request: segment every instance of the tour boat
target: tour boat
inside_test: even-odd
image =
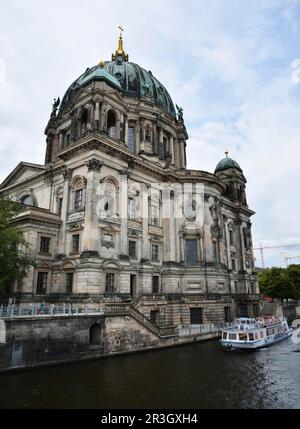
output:
[[[235,350],[252,350],[268,346],[285,339],[292,335],[293,330],[289,327],[285,317],[265,316],[256,318],[249,318],[243,317],[236,319],[236,323],[233,327],[221,330],[221,339],[219,340],[224,349],[228,351]]]

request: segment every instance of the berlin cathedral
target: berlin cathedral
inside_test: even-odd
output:
[[[156,325],[172,326],[230,321],[235,317],[257,315],[259,308],[259,295],[257,278],[255,274],[250,220],[254,212],[247,206],[246,191],[246,179],[239,164],[227,155],[217,164],[214,173],[187,169],[186,151],[188,136],[183,117],[183,109],[174,104],[167,90],[154,75],[129,59],[129,55],[124,51],[122,32],[118,41],[118,46],[111,59],[89,68],[70,85],[62,99],[55,99],[45,132],[46,144],[44,165],[21,161],[0,186],[0,192],[24,205],[24,210],[12,220],[22,230],[29,245],[28,252],[37,261],[24,279],[13,286],[11,294],[20,303],[125,303],[133,307]]]

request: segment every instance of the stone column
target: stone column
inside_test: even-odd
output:
[[[128,230],[127,226],[128,220],[128,176],[126,172],[120,174],[120,185],[119,196],[120,218],[121,222],[120,231],[120,243],[119,250],[120,258],[128,258]]]
[[[152,140],[153,142],[153,152],[154,154],[158,154],[158,148],[157,133],[157,129],[156,124],[153,124]]]
[[[163,159],[163,131],[161,128],[159,131],[159,158],[162,159]]]
[[[93,127],[95,130],[99,130],[101,129],[100,118],[100,100],[97,99],[95,102],[94,120],[94,124]]]
[[[128,148],[128,118],[126,115],[125,124],[125,135],[124,142],[125,140],[125,144]]]
[[[69,199],[69,189],[70,183],[72,176],[72,170],[70,169],[65,169],[63,173],[64,181],[63,195],[63,199],[61,213],[61,218],[62,222],[59,233],[58,254],[61,254],[66,255],[67,251],[67,246],[66,237],[67,239],[66,223],[68,215]]]
[[[63,131],[60,131],[59,134],[59,149],[58,149],[59,151],[63,150],[64,142],[64,135]]]
[[[181,157],[180,168],[184,168],[185,166],[185,155],[184,144],[184,140],[180,140],[180,149]]]
[[[144,143],[145,141],[145,134],[144,119],[140,119],[140,145],[138,150],[136,151],[139,152],[140,150],[144,151],[145,147]]]
[[[89,123],[88,127],[89,131],[92,131],[94,128],[94,115],[95,107],[93,102],[92,101],[89,105],[89,116],[88,125]]]
[[[164,206],[167,204],[167,207],[164,207],[163,214],[164,218],[163,220],[164,224],[165,240],[165,260],[169,262],[170,261],[175,262],[176,260],[175,250],[176,242],[175,226],[174,211],[174,195],[169,192],[167,198],[166,196],[163,198]]]
[[[99,239],[97,205],[98,202],[96,197],[97,195],[97,187],[100,182],[100,173],[102,165],[102,162],[94,158],[90,160],[86,163],[88,169],[87,178],[87,183],[85,195],[85,225],[82,238],[82,251],[86,252],[89,251],[96,255],[99,250]]]
[[[145,261],[149,261],[150,259],[150,253],[149,230],[149,202],[147,189],[145,185],[143,186],[142,187],[142,253],[141,258]]]
[[[140,149],[140,129],[141,129],[139,121],[138,120],[136,124],[135,135],[135,147],[136,153],[138,153]]]
[[[121,127],[120,129],[120,115],[117,115],[116,122],[116,133],[115,137],[117,141],[118,140],[119,141],[121,136],[120,131]]]
[[[174,139],[172,135],[171,135],[169,139],[169,143],[171,158],[171,164],[173,164],[174,166],[175,162],[174,145]]]

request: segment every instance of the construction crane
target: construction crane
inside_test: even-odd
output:
[[[289,265],[290,265],[288,261],[292,259],[295,259],[300,258],[300,255],[291,256],[287,256],[281,252],[280,252],[283,257],[284,258],[286,263],[286,265],[287,269]]]
[[[253,250],[260,250],[261,258],[262,268],[265,268],[264,257],[264,250],[267,249],[283,248],[296,247],[300,247],[300,244],[281,245],[273,246],[265,246],[263,247],[260,243],[260,247],[253,248]]]

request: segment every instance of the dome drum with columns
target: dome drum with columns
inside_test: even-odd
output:
[[[228,320],[237,315],[255,314],[258,309],[258,289],[254,266],[250,219],[254,213],[248,206],[246,200],[246,179],[240,166],[227,156],[219,162],[214,173],[187,169],[186,149],[188,137],[183,118],[183,110],[174,104],[167,90],[151,72],[130,61],[123,47],[123,39],[121,34],[111,61],[102,61],[96,66],[87,69],[68,89],[63,98],[54,101],[49,121],[46,127],[46,153],[44,165],[21,162],[3,182],[0,191],[23,204],[26,209],[15,221],[24,230],[37,264],[30,274],[10,291],[21,300],[62,301],[127,302],[150,320],[157,316],[156,324],[177,326],[181,324],[206,323]]]

